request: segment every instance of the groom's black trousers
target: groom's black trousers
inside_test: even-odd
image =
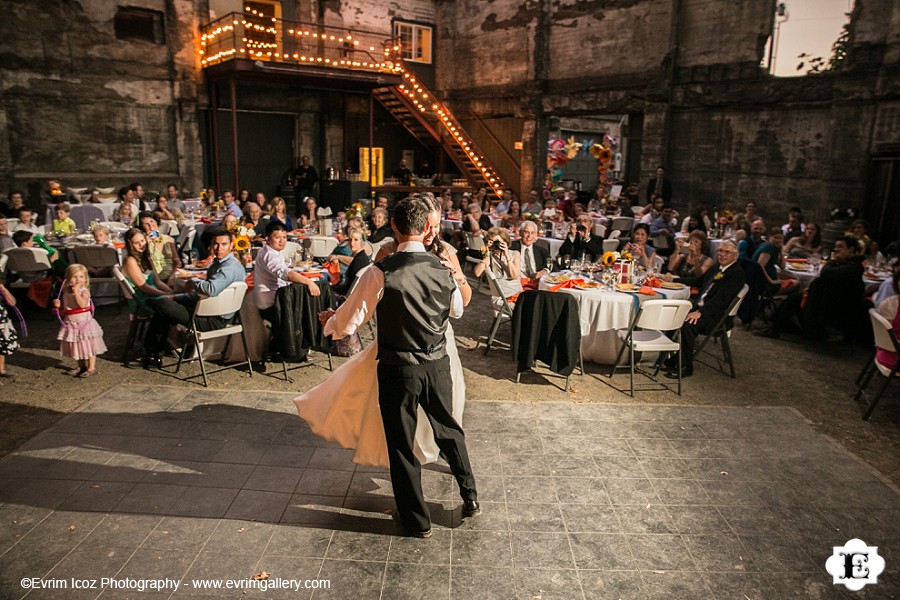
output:
[[[448,356],[437,361],[420,365],[404,366],[386,365],[380,361],[378,366],[379,402],[385,430],[394,496],[401,522],[411,531],[424,531],[431,527],[429,512],[423,496],[421,480],[421,464],[414,454],[413,445],[417,422],[417,406],[422,407],[434,431],[435,440],[457,481],[463,500],[475,500],[477,495],[474,478],[469,460],[463,430],[451,414],[452,386]]]

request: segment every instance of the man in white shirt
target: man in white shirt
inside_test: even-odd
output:
[[[282,253],[287,244],[287,232],[284,224],[276,220],[269,223],[266,228],[266,242],[258,253],[254,263],[254,293],[257,307],[265,320],[272,321],[270,311],[275,302],[275,298],[279,288],[287,286],[291,283],[297,283],[306,285],[311,296],[319,296],[321,292],[314,280],[294,271],[289,267]]]
[[[31,232],[33,234],[41,234],[44,232],[42,227],[39,226],[34,223],[34,214],[30,209],[22,207],[19,210],[18,214],[19,222],[12,231],[22,231],[22,230]]]

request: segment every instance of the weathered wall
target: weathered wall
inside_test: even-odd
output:
[[[627,158],[640,163],[642,189],[658,164],[665,164],[675,183],[675,200],[684,207],[700,204],[736,207],[753,198],[779,221],[788,206],[799,205],[814,218],[822,218],[833,206],[864,206],[869,154],[900,141],[900,119],[897,102],[900,97],[900,4],[891,0],[856,0],[850,52],[842,72],[794,78],[772,78],[760,67],[772,23],[774,4],[771,0],[582,0],[490,2],[462,1],[439,4],[440,49],[454,61],[439,61],[438,81],[458,111],[475,106],[484,118],[520,115],[525,143],[524,157],[535,157],[533,174],[523,174],[519,184],[525,189],[541,181],[547,124],[560,117],[597,114],[642,114],[641,154]]]
[[[139,180],[152,188],[170,180],[199,185],[201,156],[197,132],[198,73],[193,46],[197,20],[197,3],[186,0],[140,0],[129,4],[166,13],[166,44],[116,40],[113,23],[117,3],[100,0],[69,2],[38,0],[26,3],[6,1],[0,3],[3,18],[0,93],[5,120],[0,120],[0,190],[23,186],[27,181],[61,177],[67,185],[114,185]]]

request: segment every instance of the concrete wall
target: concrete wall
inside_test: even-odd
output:
[[[150,190],[170,180],[199,183],[201,164],[196,118],[199,95],[199,72],[193,46],[199,4],[186,0],[136,0],[128,4],[164,12],[166,44],[117,40],[113,28],[116,3],[103,0],[68,2],[37,0],[27,3],[4,1],[0,5],[4,19],[1,61],[5,68],[0,83],[0,191],[22,186],[29,181],[60,177],[68,186],[115,185],[141,180]]]

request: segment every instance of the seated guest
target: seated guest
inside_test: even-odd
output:
[[[787,297],[778,308],[770,326],[754,333],[762,337],[778,338],[781,332],[790,327],[793,319],[798,316],[805,336],[812,339],[826,339],[828,326],[838,327],[845,335],[860,324],[858,319],[864,292],[862,259],[855,254],[857,242],[854,237],[844,236],[835,241],[830,261],[822,269],[819,276],[811,283],[805,301],[802,293],[795,293]]]
[[[510,239],[508,231],[500,228],[492,227],[485,233],[485,245],[488,251],[483,260],[474,266],[474,275],[479,278],[489,268],[497,279],[518,280],[521,276],[520,266],[521,262],[519,252],[510,249]]]
[[[557,203],[555,199],[552,198],[545,201],[543,209],[539,213],[539,219],[543,221],[552,221],[561,220],[563,217],[563,213],[557,209]]]
[[[269,212],[270,222],[276,220],[284,224],[287,231],[293,230],[293,223],[291,217],[287,212],[285,200],[281,197],[277,196],[272,199]]]
[[[858,242],[856,253],[871,261],[874,265],[879,262],[879,252],[877,247],[877,243],[868,236],[869,225],[867,221],[860,219],[853,221],[845,235],[854,237]]]
[[[511,192],[507,192],[508,195],[501,196],[498,202],[494,207],[494,216],[500,216],[507,213],[509,210],[510,203],[513,198]]]
[[[287,243],[287,233],[285,225],[281,221],[274,220],[267,223],[265,241],[254,262],[254,288],[253,293],[256,300],[256,304],[262,316],[271,323],[277,323],[277,318],[272,309],[278,289],[294,283],[305,285],[311,296],[319,296],[321,292],[316,282],[312,279],[292,270],[288,265],[282,253]]]
[[[3,214],[0,214],[0,253],[8,249],[16,246],[12,238],[9,234],[7,217]]]
[[[578,260],[585,260],[596,261],[603,255],[602,239],[592,235],[594,223],[592,218],[587,214],[582,214],[578,219],[570,224],[570,229],[558,252],[559,256],[569,256]]]
[[[535,190],[530,190],[526,204],[522,207],[522,212],[533,214],[539,214],[544,207],[539,196],[539,193]]]
[[[249,229],[253,229],[256,236],[264,236],[266,226],[269,221],[269,217],[263,217],[261,206],[254,202],[249,202],[245,206],[246,210],[243,216],[243,225]]]
[[[802,235],[793,237],[785,244],[784,249],[785,255],[792,258],[809,258],[812,254],[817,254],[821,255],[822,251],[821,236],[817,223],[807,223]]]
[[[652,224],[660,215],[665,203],[664,199],[660,196],[654,195],[652,198],[650,203],[646,206],[641,214],[640,223],[648,225]]]
[[[211,248],[214,259],[207,271],[205,279],[193,278],[187,281],[187,292],[179,294],[172,298],[154,299],[150,301],[154,313],[144,341],[144,367],[161,365],[160,354],[165,348],[165,343],[169,327],[177,325],[188,326],[191,322],[192,315],[201,294],[210,297],[215,297],[231,284],[245,279],[245,270],[233,253],[233,235],[226,230],[218,229],[213,231]],[[225,327],[233,317],[233,313],[221,316],[197,317],[196,323],[200,332]]]
[[[744,258],[748,260],[752,260],[752,258],[759,246],[765,241],[763,237],[766,231],[766,227],[762,218],[755,218],[750,225],[750,235],[745,239],[740,241],[739,246],[740,258]]]
[[[370,256],[365,252],[366,240],[363,232],[356,228],[352,228],[348,233],[348,245],[351,252],[351,260],[347,268],[342,274],[340,282],[332,286],[334,292],[341,296],[346,296],[352,287],[359,271],[366,267],[370,262]]]
[[[503,214],[501,225],[505,228],[519,228],[521,221],[521,211],[519,202],[516,200],[512,200],[508,210],[504,216]]]
[[[692,278],[685,278],[681,281],[686,285],[698,287],[701,291],[695,299],[693,309],[687,316],[684,324],[681,328],[681,351],[682,377],[689,377],[693,375],[694,344],[698,335],[709,334],[727,312],[730,305],[745,284],[745,274],[738,264],[738,250],[733,241],[724,239],[717,251],[718,268],[710,268],[706,274]],[[667,370],[666,377],[677,378],[678,357],[670,357],[665,363]]]
[[[243,210],[247,202],[251,201],[251,193],[249,189],[245,187],[240,189],[237,198],[237,202],[240,207]]]
[[[301,227],[306,228],[312,228],[316,227],[317,217],[317,203],[315,198],[308,196],[304,202],[304,209],[299,218]]]
[[[18,231],[22,230],[29,231],[33,234],[39,234],[43,233],[43,228],[34,223],[34,214],[29,208],[21,207],[18,212],[19,224],[14,229],[14,231]]]
[[[786,243],[795,237],[802,236],[805,226],[803,222],[803,216],[799,207],[793,207],[789,209],[788,218],[788,222],[780,228],[783,234],[783,238]]]
[[[132,218],[141,212],[141,201],[136,196],[135,189],[131,186],[124,186],[119,189],[117,193],[117,198],[116,202],[121,206],[122,204],[127,203],[131,205],[129,215]]]
[[[154,214],[147,212],[141,212],[138,217],[140,229],[147,235],[149,252],[157,272],[162,280],[169,283],[176,270],[181,267],[181,263],[174,240],[169,236],[160,233],[158,220]]]
[[[112,220],[130,226],[135,225],[134,218],[133,206],[132,202],[125,200],[127,201],[120,201],[117,207],[113,211],[112,216]]]
[[[104,225],[98,225],[93,228],[91,232],[95,242],[95,244],[106,247],[114,248],[115,246],[113,242],[110,238],[110,231],[108,227]]]
[[[75,233],[77,228],[74,220],[70,218],[71,208],[67,201],[56,205],[56,217],[52,222],[52,232],[60,232],[69,235]]]
[[[373,233],[368,236],[368,241],[378,243],[382,241],[387,237],[393,237],[393,233],[389,221],[389,216],[387,210],[383,208],[376,208],[372,211],[371,220],[371,229]]]
[[[9,202],[8,204],[0,200],[0,216],[4,216],[10,218],[17,218],[19,210],[24,206],[24,200],[22,192],[15,190],[9,193]]]
[[[234,215],[240,219],[244,217],[244,212],[239,205],[232,191],[230,190],[224,190],[222,194],[222,200],[225,206],[225,210],[229,213]]]
[[[179,210],[182,214],[185,212],[186,208],[183,202],[179,197],[178,187],[173,182],[167,185],[166,194],[166,198],[168,202],[167,208],[172,211]]]
[[[694,213],[683,220],[681,230],[683,232],[690,233],[697,230],[704,232],[704,234],[708,231],[704,221],[699,213]]]
[[[130,313],[139,316],[150,316],[153,312],[146,302],[147,298],[170,295],[174,292],[159,276],[151,258],[146,234],[139,229],[131,228],[126,233],[124,238],[126,255],[121,266],[122,273],[132,286],[134,290],[134,298],[128,301]]]
[[[492,223],[488,215],[484,213],[481,207],[478,203],[473,202],[468,205],[468,212],[464,217],[462,223],[462,231],[476,235],[480,235],[492,228]]]
[[[758,216],[756,204],[752,201],[746,203],[744,212],[737,215],[735,221],[735,227],[736,231],[740,231],[744,230],[749,235],[749,227],[751,222]]]
[[[353,217],[348,220],[343,233],[344,238],[332,251],[328,258],[329,262],[335,262],[339,264],[342,275],[354,259],[354,254],[350,244],[350,237],[352,233],[358,232],[363,236],[363,240],[366,241],[368,232],[363,219],[359,217]],[[364,252],[368,255],[372,253],[372,248],[369,244],[364,244]]]
[[[885,300],[897,294],[892,278],[888,278],[880,284],[873,298],[873,303],[876,307]],[[900,273],[900,258],[896,257],[892,260],[891,269],[893,275]]]
[[[900,340],[900,286],[900,269],[895,269],[891,279],[885,281],[890,284],[893,294],[877,304],[876,308],[879,314],[887,320],[892,326],[895,336]],[[879,348],[876,353],[876,359],[880,364],[892,370],[898,361],[898,355],[894,352],[883,350]]]
[[[653,257],[656,252],[655,248],[649,244],[649,227],[643,223],[635,225],[631,235],[632,241],[627,244],[625,249],[631,253],[636,266],[642,266],[649,269],[653,263]]]
[[[185,217],[182,211],[177,208],[170,208],[170,204],[168,198],[161,195],[157,200],[157,205],[153,212],[161,220],[175,221],[179,223],[183,221]]]
[[[67,262],[61,259],[60,253],[54,248],[46,244],[42,236],[35,235],[28,231],[21,230],[14,233],[12,237],[15,247],[24,248],[32,248],[37,247],[46,252],[54,272],[60,273],[64,272],[67,266]],[[49,273],[46,271],[33,272],[23,273],[19,275],[21,280],[27,282],[34,282],[45,278]]]
[[[783,241],[784,237],[780,228],[771,228],[768,240],[759,247],[751,260],[759,264],[768,283],[767,293],[771,296],[788,293],[799,284],[796,279],[788,279],[780,280],[778,268],[784,269]]]
[[[542,246],[536,245],[535,242],[538,238],[538,227],[533,221],[523,221],[520,226],[520,239],[512,242],[509,249],[520,252],[521,274],[535,282],[548,273],[548,268],[551,258],[549,250]]]
[[[705,274],[714,263],[713,259],[708,256],[709,246],[706,233],[702,230],[696,228],[687,239],[687,253],[682,252],[685,246],[685,238],[678,238],[674,241],[676,250],[668,259],[668,270],[670,274],[685,278],[698,278]]]
[[[654,240],[654,246],[656,251],[663,256],[668,256],[673,251],[675,234],[677,224],[677,220],[674,216],[674,208],[670,205],[665,205],[657,218],[652,221],[649,228],[650,237]]]

